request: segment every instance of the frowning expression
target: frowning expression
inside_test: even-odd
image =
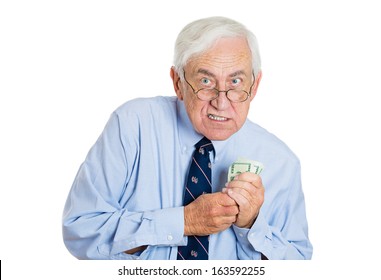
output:
[[[242,127],[246,120],[251,102],[255,95],[260,79],[260,74],[254,79],[252,67],[252,59],[250,50],[245,39],[240,37],[235,38],[222,38],[210,49],[200,55],[190,59],[184,69],[184,73],[186,73],[186,81],[182,81],[176,92],[179,99],[183,100],[189,117],[196,131],[212,140],[224,140],[228,138],[236,132]],[[201,89],[218,89],[219,92],[218,97],[210,101],[203,101],[194,93]],[[228,98],[226,92],[227,90],[245,91],[249,93],[248,99],[243,102],[231,102]]]

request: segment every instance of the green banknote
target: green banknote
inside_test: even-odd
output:
[[[251,172],[259,175],[262,171],[264,167],[262,163],[257,161],[245,159],[243,158],[239,158],[229,167],[228,174],[228,182],[232,181],[236,175],[246,172]]]

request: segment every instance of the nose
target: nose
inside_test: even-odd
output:
[[[222,111],[226,109],[231,105],[230,101],[227,97],[227,92],[225,91],[219,91],[219,94],[217,98],[211,101],[211,105],[215,107],[218,111]]]

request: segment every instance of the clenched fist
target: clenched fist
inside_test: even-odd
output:
[[[229,195],[237,204],[239,208],[239,213],[236,220],[235,225],[242,228],[250,228],[255,221],[259,213],[259,211],[264,201],[264,194],[265,190],[260,176],[249,172],[245,172],[235,177],[235,179],[227,184],[226,188],[224,188],[222,192]]]
[[[236,220],[239,209],[237,203],[227,194],[219,192],[218,193],[204,194],[198,197],[196,200],[184,207],[184,214],[185,224],[184,233],[186,236],[193,235],[203,236],[217,233],[230,227]]]

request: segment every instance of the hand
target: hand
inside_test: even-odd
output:
[[[239,213],[236,220],[235,225],[241,228],[250,228],[254,223],[259,213],[259,211],[264,201],[264,189],[261,178],[257,175],[249,172],[245,172],[236,176],[234,180],[228,183],[222,192],[227,194],[238,204],[239,208]]]
[[[238,212],[238,207],[236,202],[226,194],[219,192],[218,193],[204,194],[198,197],[196,200],[184,207],[184,218],[185,222],[184,233],[186,236],[193,235],[203,236],[217,233],[230,227],[236,220]]]

